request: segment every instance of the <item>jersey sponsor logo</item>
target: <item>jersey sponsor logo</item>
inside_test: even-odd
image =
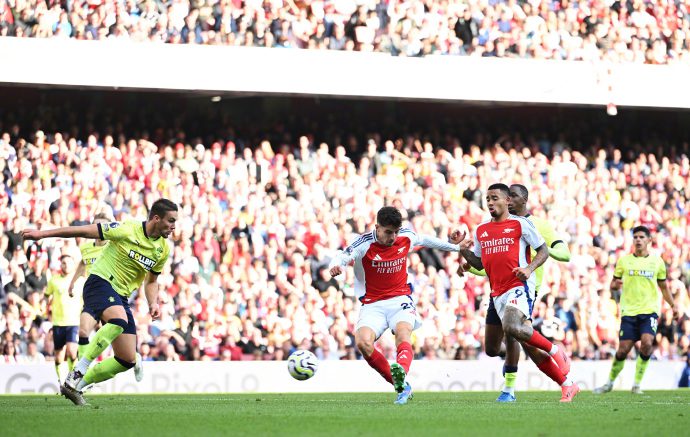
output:
[[[401,272],[406,262],[406,257],[404,257],[389,261],[382,261],[378,253],[371,263],[372,268],[377,268],[376,273],[383,274],[389,274]]]
[[[485,238],[488,237],[488,232],[485,231],[485,232],[480,235],[481,238]]]
[[[647,270],[638,270],[630,269],[628,273],[629,276],[637,276],[646,278],[651,279],[655,276],[655,272]]]
[[[152,269],[156,263],[156,261],[145,256],[133,250],[129,250],[128,256],[132,259],[136,261],[144,267],[148,272]]]
[[[505,237],[501,238],[496,238],[489,240],[484,241],[480,241],[482,252],[485,255],[509,252],[510,246],[515,244],[515,239],[510,237]]]

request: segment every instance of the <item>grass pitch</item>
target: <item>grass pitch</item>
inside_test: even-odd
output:
[[[587,392],[580,393],[572,404],[560,404],[558,392],[518,392],[518,402],[513,404],[499,404],[494,401],[498,393],[482,392],[443,393],[419,392],[407,406],[393,405],[394,394],[252,394],[164,395],[97,395],[87,396],[91,406],[79,408],[58,395],[0,396],[0,436],[98,436],[221,435],[326,435],[330,437],[344,435],[446,436],[465,435],[593,436],[610,435],[681,436],[690,433],[690,390],[649,391],[642,395],[633,395],[626,391],[597,396]]]

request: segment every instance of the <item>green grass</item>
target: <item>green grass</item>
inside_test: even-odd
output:
[[[489,392],[437,393],[421,392],[406,406],[393,405],[394,394],[270,394],[146,395],[97,395],[87,396],[91,406],[79,408],[58,395],[0,396],[0,436],[53,435],[85,436],[230,435],[378,435],[412,436],[453,435],[502,435],[561,436],[640,435],[655,436],[688,435],[690,428],[690,390],[652,391],[636,396],[626,392],[615,392],[600,396],[582,392],[572,404],[559,404],[559,392],[520,392],[516,404],[498,404],[494,401],[497,393]]]

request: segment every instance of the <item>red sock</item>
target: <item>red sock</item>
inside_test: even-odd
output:
[[[527,342],[530,345],[538,348],[550,354],[553,344],[536,330],[533,330],[533,334]]]
[[[541,371],[560,386],[566,379],[565,374],[564,376],[560,369],[551,357],[546,358],[540,363],[537,366]]]
[[[363,356],[368,364],[373,368],[388,382],[392,384],[393,382],[390,370],[390,365],[388,361],[381,352],[374,348],[374,350],[370,357]]]
[[[405,371],[406,374],[409,373],[409,369],[411,365],[413,358],[413,353],[412,348],[410,343],[406,342],[403,342],[398,345],[397,350],[397,363],[401,365]]]

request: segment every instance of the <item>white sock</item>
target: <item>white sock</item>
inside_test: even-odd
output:
[[[556,344],[552,344],[552,347],[550,351],[549,352],[550,355],[553,356],[558,352],[558,348]]]
[[[79,362],[74,366],[74,370],[79,371],[84,375],[87,371],[92,361],[84,357],[85,358],[81,358]]]
[[[514,387],[505,387],[505,385],[502,391],[509,394],[514,396]]]
[[[77,385],[76,389],[80,391],[82,391],[85,386],[89,384],[84,380],[86,379],[82,379]]]
[[[574,384],[573,383],[572,379],[568,376],[566,376],[566,380],[563,382],[561,386],[564,387],[570,386]]]

